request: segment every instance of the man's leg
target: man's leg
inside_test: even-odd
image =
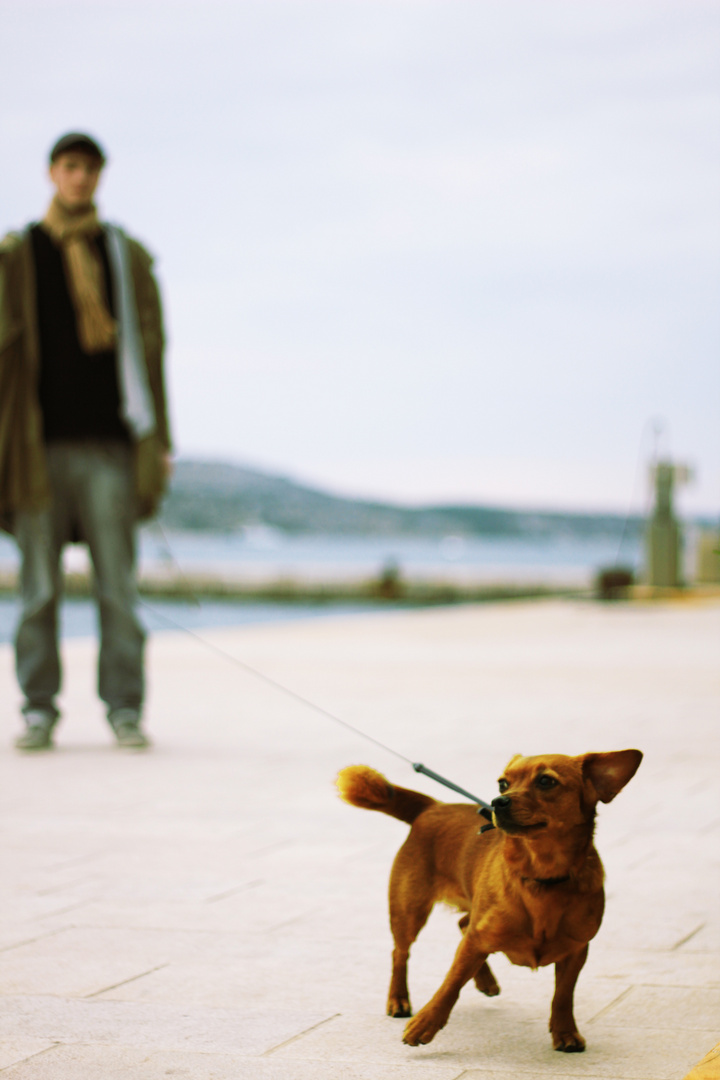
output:
[[[121,745],[139,747],[147,745],[148,741],[138,728],[144,696],[144,653],[145,633],[136,613],[136,589],[135,570],[137,517],[132,448],[121,443],[93,443],[78,450],[81,456],[76,463],[79,475],[79,516],[82,533],[89,547],[95,573],[95,584],[100,620],[100,640],[98,682],[99,695],[108,707],[108,718]]]
[[[55,700],[62,679],[58,645],[58,605],[62,588],[60,559],[66,531],[66,516],[68,501],[64,496],[60,480],[60,491],[54,491],[53,503],[48,509],[35,512],[20,511],[15,515],[14,530],[21,557],[20,584],[21,612],[15,640],[17,678],[26,699],[22,708],[27,730],[15,741],[19,749],[42,749],[51,746],[51,733],[59,715]],[[50,485],[55,489],[54,477]]]

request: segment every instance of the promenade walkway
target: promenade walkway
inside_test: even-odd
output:
[[[553,1053],[547,1031],[553,971],[529,972],[496,957],[493,963],[503,994],[488,1000],[466,986],[447,1026],[427,1048],[402,1045],[402,1022],[383,1015],[391,955],[385,896],[390,863],[407,830],[401,823],[343,805],[333,790],[335,772],[350,763],[369,763],[397,782],[444,798],[444,789],[414,774],[408,765],[257,679],[192,637],[172,632],[155,635],[150,646],[149,728],[157,745],[146,754],[114,749],[94,693],[94,642],[67,642],[64,714],[55,752],[23,756],[12,749],[18,699],[9,647],[0,649],[0,808],[0,1075],[3,1080],[512,1080],[519,1078],[678,1080],[720,1039],[720,763],[719,712],[720,604],[711,602],[602,605],[578,601],[542,601],[359,616],[205,632],[206,639],[396,749],[489,799],[511,754],[641,748],[647,755],[636,777],[612,804],[600,807],[598,845],[607,870],[608,912],[578,985],[576,1015],[589,1047],[584,1055]],[[419,1007],[438,987],[458,940],[455,914],[438,908],[415,948],[409,973],[413,1002]]]

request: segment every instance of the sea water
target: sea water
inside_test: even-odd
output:
[[[407,579],[484,583],[529,584],[589,587],[600,567],[621,564],[637,568],[641,559],[640,543],[633,537],[600,536],[581,540],[568,533],[545,538],[421,537],[292,536],[261,526],[234,533],[167,533],[157,525],[149,525],[140,531],[139,560],[141,571],[161,570],[169,576],[202,575],[251,580],[347,581],[375,579],[390,566]],[[141,602],[141,617],[149,630],[245,625],[374,610],[373,603],[266,603],[241,600],[201,600],[199,605],[181,601],[155,599]],[[61,605],[62,632],[65,637],[88,636],[96,634],[95,605],[87,599],[69,598]],[[18,612],[17,600],[11,597],[0,597],[0,643],[12,640]],[[0,569],[17,567],[18,553],[11,538],[0,533]],[[79,570],[88,564],[85,549],[75,544],[66,550],[65,566]]]
[[[600,567],[619,564],[634,566],[640,561],[640,545],[635,537],[602,536],[580,539],[569,533],[558,533],[545,538],[428,537],[336,536],[290,535],[262,526],[228,534],[182,533],[167,534],[152,525],[143,530],[141,541],[141,565],[174,564],[179,570],[256,578],[316,580],[367,579],[378,576],[389,564],[395,566],[401,575],[442,580],[552,583],[583,586],[590,583]]]

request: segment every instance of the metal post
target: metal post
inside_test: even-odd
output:
[[[647,555],[647,576],[648,584],[661,587],[678,587],[681,583],[681,560],[682,540],[680,526],[673,511],[673,493],[676,480],[683,480],[687,478],[687,470],[682,467],[676,468],[669,460],[655,463],[650,473],[655,485],[655,506],[653,515],[648,524],[646,537]]]

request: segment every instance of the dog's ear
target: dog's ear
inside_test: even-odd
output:
[[[634,775],[642,760],[643,754],[635,748],[623,751],[602,753],[591,753],[583,756],[582,761],[583,778],[591,783],[599,800],[607,804],[618,794]]]

